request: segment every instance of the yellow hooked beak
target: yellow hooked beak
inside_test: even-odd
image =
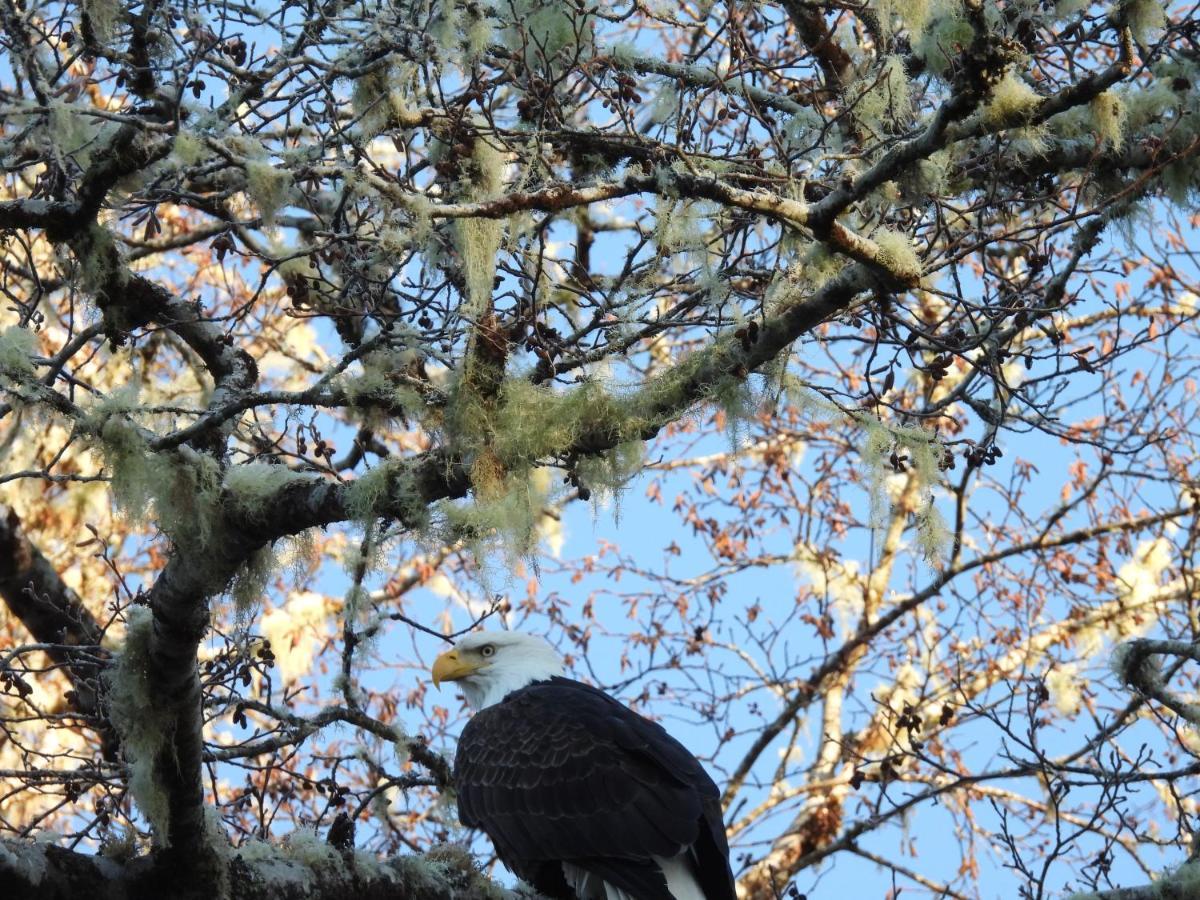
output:
[[[446,681],[456,681],[475,673],[481,667],[482,663],[461,660],[458,650],[452,649],[441,654],[437,657],[432,667],[432,677],[435,687]]]

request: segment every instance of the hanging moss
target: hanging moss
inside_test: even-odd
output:
[[[789,373],[784,373],[780,379],[789,401],[801,414],[818,419],[848,419],[863,432],[858,451],[862,460],[869,505],[869,523],[874,528],[883,527],[890,512],[886,479],[896,471],[891,462],[893,452],[906,459],[905,470],[911,472],[922,499],[921,507],[914,513],[917,532],[917,544],[925,560],[935,565],[943,556],[949,539],[948,530],[934,502],[934,489],[941,481],[940,462],[946,452],[935,434],[917,426],[897,426],[886,423],[873,414],[862,412],[844,413],[835,405],[818,395]]]
[[[930,17],[921,33],[912,42],[913,51],[935,75],[946,78],[959,52],[959,48],[969,46],[973,40],[974,32],[970,24],[963,15],[963,4],[954,0],[935,0],[930,12]]]
[[[238,621],[243,624],[248,623],[257,609],[266,591],[267,586],[278,567],[276,555],[272,547],[267,545],[258,549],[238,568],[228,589],[229,596],[233,600]]]
[[[537,525],[548,498],[545,480],[536,478],[532,471],[526,470],[520,473],[507,475],[490,496],[477,496],[475,502],[442,504],[440,510],[449,529],[449,537],[464,541],[477,557],[483,558],[489,546],[497,544],[512,561],[528,555],[535,549],[537,542]]]
[[[250,161],[245,164],[246,188],[248,193],[257,207],[264,224],[271,224],[278,210],[289,202],[292,185],[292,175],[288,169],[268,159]]]
[[[760,402],[747,379],[726,378],[712,387],[711,394],[712,401],[722,410],[725,420],[725,429],[729,440],[731,453],[738,453],[745,423],[754,417]]]
[[[601,455],[587,458],[577,464],[576,470],[580,483],[588,489],[596,505],[609,500],[614,503],[614,517],[620,518],[620,500],[628,483],[643,469],[645,461],[645,445],[643,441],[637,440],[624,443]]]
[[[1125,125],[1128,112],[1120,96],[1112,91],[1105,91],[1093,99],[1089,105],[1089,112],[1091,116],[1095,133],[1103,145],[1116,150],[1124,143]]]
[[[452,223],[452,236],[455,248],[460,257],[467,288],[467,301],[463,314],[472,319],[482,316],[490,307],[497,262],[504,231],[504,220],[473,217],[457,219]],[[458,183],[463,201],[480,202],[500,196],[504,190],[504,176],[506,161],[504,153],[482,136],[477,135],[473,141],[470,160],[463,161],[463,175]]]
[[[132,607],[127,612],[125,641],[113,667],[103,675],[106,684],[109,720],[120,736],[122,752],[130,768],[129,788],[135,803],[150,825],[158,841],[165,846],[169,825],[169,804],[167,795],[160,785],[155,772],[155,760],[167,741],[170,717],[154,699],[155,692],[150,679],[150,652],[153,633],[153,616],[148,607]]]
[[[873,5],[875,9],[880,29],[885,37],[889,36],[896,27],[907,31],[912,39],[922,34],[933,12],[931,0],[874,0]]]
[[[128,415],[107,407],[91,415],[91,422],[98,422],[99,447],[110,473],[113,496],[119,509],[126,514],[140,519],[151,515],[177,545],[190,545],[199,552],[210,542],[219,510],[221,474],[218,462],[206,453],[152,452]],[[114,402],[123,402],[129,395],[123,395]]]
[[[407,461],[393,458],[382,461],[347,486],[346,491],[346,504],[352,518],[360,522],[368,523],[381,515],[400,515],[407,526],[419,531],[428,521],[427,506]]]
[[[939,565],[945,555],[951,536],[943,517],[934,502],[933,497],[929,496],[916,514],[917,532],[917,544],[925,561],[932,565]]]
[[[1166,25],[1167,19],[1163,3],[1158,0],[1123,0],[1114,7],[1113,16],[1116,20],[1128,26],[1134,39],[1140,43],[1145,43],[1152,33],[1159,31]]]
[[[878,71],[870,71],[846,89],[847,102],[852,106],[854,117],[859,123],[873,132],[891,131],[893,125],[905,126],[912,115],[912,102],[909,79],[905,71],[903,60],[898,56],[889,56],[882,61]]]

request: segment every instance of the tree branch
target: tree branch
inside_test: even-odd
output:
[[[76,900],[84,896],[96,900],[149,900],[162,897],[197,898],[219,896],[232,900],[338,900],[351,896],[359,900],[517,900],[521,897],[494,884],[475,868],[472,858],[465,850],[450,846],[435,848],[425,855],[378,859],[366,853],[335,849],[306,833],[292,851],[255,842],[243,849],[221,848],[219,868],[211,883],[187,883],[164,855],[143,856],[122,862],[102,856],[85,855],[55,845],[0,839],[0,880],[7,888],[6,897],[36,897],[40,900]]]
[[[54,662],[62,667],[74,690],[74,708],[86,715],[97,715],[97,672],[96,665],[82,662],[66,648],[72,646],[88,646],[93,657],[105,654],[98,646],[103,635],[102,627],[85,607],[77,594],[65,584],[52,565],[24,534],[19,517],[11,507],[0,504],[0,598],[37,642],[52,646],[46,652]],[[106,757],[112,750],[112,734],[105,728]]]

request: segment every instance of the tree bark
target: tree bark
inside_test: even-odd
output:
[[[379,859],[351,851],[339,852],[325,844],[307,848],[303,855],[273,848],[267,853],[241,855],[227,847],[214,885],[187,880],[163,854],[138,857],[124,862],[36,842],[0,841],[0,883],[5,897],[45,900],[149,900],[199,898],[229,900],[366,900],[510,900],[519,896],[488,880],[475,866],[465,850],[451,846],[436,848],[426,855]]]

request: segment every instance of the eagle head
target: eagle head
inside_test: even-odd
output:
[[[564,675],[563,664],[557,652],[542,638],[517,632],[501,631],[478,631],[465,636],[453,648],[437,656],[432,668],[432,679],[436,687],[443,682],[454,681],[459,683],[469,704],[478,710],[500,701],[504,696],[529,684]]]

